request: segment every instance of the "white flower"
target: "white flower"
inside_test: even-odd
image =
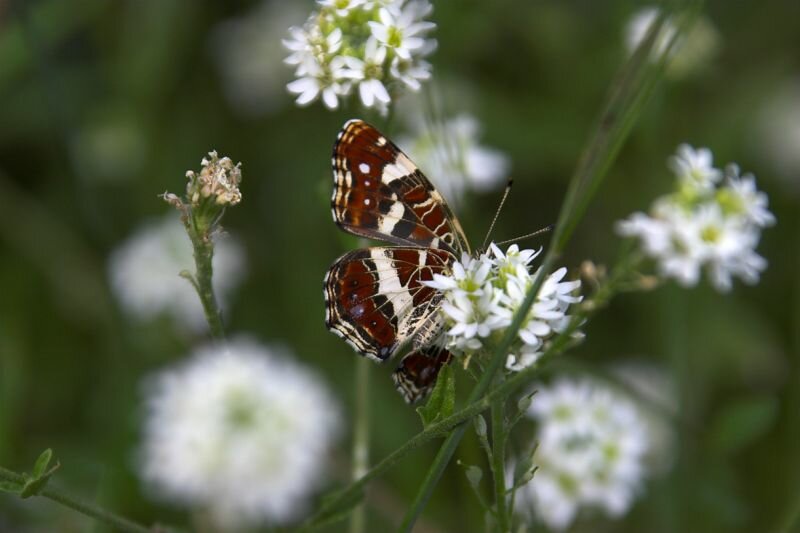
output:
[[[738,166],[729,164],[726,181],[718,184],[721,173],[712,167],[712,154],[708,149],[694,150],[686,144],[679,147],[679,155],[669,161],[677,176],[676,191],[654,201],[651,214],[635,213],[617,224],[617,230],[621,235],[638,238],[645,254],[655,259],[662,276],[675,279],[684,286],[696,286],[704,269],[714,286],[721,291],[730,291],[733,276],[751,284],[757,283],[760,274],[766,267],[766,260],[755,252],[763,227],[774,224],[775,218],[767,208],[768,201],[766,195],[756,189],[754,178],[750,173],[740,177]]]
[[[177,215],[171,213],[161,220],[143,225],[136,233],[114,250],[109,258],[108,271],[112,290],[125,311],[139,319],[150,319],[162,313],[170,314],[181,325],[190,329],[201,330],[206,326],[205,317],[198,295],[188,281],[178,276],[182,270],[195,271],[191,243]],[[243,248],[231,237],[226,235],[215,239],[215,252],[213,260],[214,275],[213,280],[215,292],[222,306],[243,277],[245,264]]]
[[[431,124],[429,121],[417,120],[417,134],[413,137],[401,137],[398,144],[406,148],[408,153],[431,179],[446,198],[453,204],[459,204],[466,189],[484,192],[494,189],[507,178],[510,165],[508,157],[501,152],[479,144],[480,128],[478,121],[472,116],[462,114],[444,122]]]
[[[532,480],[518,491],[517,497],[533,506],[535,516],[540,517],[551,529],[564,530],[572,523],[580,509],[586,507],[599,508],[613,516],[618,516],[627,511],[638,492],[645,473],[644,460],[651,444],[646,425],[637,408],[628,398],[600,383],[585,379],[579,381],[563,379],[548,387],[542,387],[534,397],[528,414],[538,422],[536,440],[538,444],[533,459],[538,468]]]
[[[297,518],[307,509],[309,497],[324,478],[325,457],[338,428],[338,414],[330,394],[316,376],[290,359],[282,350],[262,346],[252,341],[238,339],[225,346],[209,346],[197,350],[185,364],[152,377],[147,384],[147,408],[141,457],[141,477],[154,489],[168,499],[209,512],[218,527],[236,528],[261,523],[284,524]]]
[[[339,104],[338,97],[348,92],[348,86],[345,82],[347,70],[344,59],[338,56],[331,60],[328,71],[315,62],[303,63],[303,70],[307,75],[291,82],[286,86],[289,92],[297,95],[296,103],[301,106],[310,104],[321,95],[323,102],[328,109],[337,109]]]
[[[436,27],[435,23],[419,20],[430,14],[433,6],[426,0],[414,0],[401,7],[402,3],[396,3],[388,7],[380,8],[379,13],[380,22],[373,21],[369,22],[372,35],[386,46],[392,49],[397,56],[405,60],[410,60],[413,54],[421,55],[429,45],[426,43],[425,34]]]
[[[440,291],[444,298],[441,310],[446,326],[446,344],[453,353],[473,352],[485,347],[485,341],[493,332],[507,327],[532,284],[533,277],[528,270],[529,264],[540,251],[522,250],[514,244],[504,253],[493,243],[489,246],[493,255],[483,254],[475,259],[463,254],[461,261],[454,262],[449,275],[433,274],[433,280],[422,282]],[[518,331],[518,341],[512,347],[507,360],[507,369],[517,371],[533,364],[541,354],[541,349],[552,335],[565,329],[570,319],[567,312],[569,306],[582,300],[573,294],[580,286],[580,281],[562,281],[567,270],[563,268],[549,275],[541,286],[538,296]]]
[[[421,81],[426,81],[431,78],[431,72],[432,68],[431,64],[424,60],[410,61],[403,60],[397,55],[392,61],[390,69],[390,73],[392,77],[402,82],[407,86],[414,91],[418,91],[421,87]]]
[[[720,181],[722,174],[720,170],[713,167],[713,156],[711,151],[707,148],[701,148],[696,150],[688,144],[681,144],[678,148],[676,155],[670,157],[669,161],[669,165],[678,178],[703,190],[708,190],[714,187],[715,184]]]
[[[386,59],[387,49],[378,43],[374,38],[369,38],[366,43],[363,60],[352,56],[345,57],[345,61],[349,69],[347,75],[358,83],[360,99],[366,108],[376,107],[384,107],[390,103],[391,98],[380,78],[383,73],[383,65]]]
[[[756,189],[755,178],[752,174],[746,174],[740,177],[738,165],[733,164],[726,167],[726,181],[725,186],[718,189],[717,194],[718,201],[727,214],[735,216],[742,216],[749,222],[760,227],[772,226],[775,222],[775,216],[767,209],[768,199],[766,194]]]
[[[348,15],[352,10],[366,5],[368,2],[365,0],[317,0],[321,6],[329,7],[334,9],[337,15],[344,17]]]
[[[424,19],[433,9],[427,0],[406,1],[402,0],[319,0],[319,9],[311,14],[302,28],[290,27],[288,39],[283,40],[284,47],[290,52],[283,62],[294,67],[296,79],[287,85],[288,91],[297,96],[296,103],[300,106],[310,104],[320,96],[328,109],[337,109],[340,99],[349,97],[357,85],[360,99],[365,108],[376,108],[382,114],[386,114],[393,97],[402,94],[403,89],[419,90],[421,83],[431,77],[431,65],[420,58],[435,50],[436,40],[423,37],[436,25]]]

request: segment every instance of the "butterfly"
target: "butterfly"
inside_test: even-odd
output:
[[[425,397],[431,390],[442,367],[450,361],[452,355],[439,344],[444,324],[439,310],[443,296],[439,291],[422,283],[432,280],[434,274],[447,275],[453,263],[470,250],[461,225],[441,195],[407,155],[374,127],[360,120],[350,120],[343,126],[334,145],[332,160],[334,185],[331,203],[334,222],[345,232],[395,245],[363,248],[347,253],[335,261],[324,278],[326,326],[364,356],[382,362],[410,348],[393,374],[395,385],[407,402],[413,403]]]

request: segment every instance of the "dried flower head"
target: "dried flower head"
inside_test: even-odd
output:
[[[187,185],[187,197],[193,206],[199,205],[202,200],[210,198],[217,204],[223,206],[228,205],[232,206],[236,205],[241,201],[242,197],[239,187],[242,178],[241,171],[241,163],[234,164],[230,158],[226,157],[220,158],[216,151],[211,151],[201,161],[202,168],[199,173],[190,170],[185,173],[189,181]]]

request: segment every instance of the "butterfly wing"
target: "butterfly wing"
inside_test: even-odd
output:
[[[469,250],[462,228],[443,198],[411,160],[393,143],[372,126],[360,120],[349,120],[337,137],[333,152],[334,188],[332,199],[333,220],[343,229],[353,234],[404,246],[440,248],[456,254]]]
[[[415,346],[427,343],[440,331],[437,312],[442,294],[421,282],[433,279],[433,274],[446,272],[456,257],[447,250],[401,247],[374,247],[352,251],[339,258],[331,267],[325,277],[324,288],[327,327],[346,341],[358,352],[379,361],[385,360],[393,355],[400,346],[420,335],[427,337]]]
[[[440,346],[432,345],[411,352],[405,355],[392,376],[395,386],[407,403],[412,404],[424,399],[434,387],[441,368],[451,360],[451,353]]]

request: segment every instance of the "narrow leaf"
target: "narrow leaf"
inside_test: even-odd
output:
[[[35,478],[39,478],[43,476],[46,472],[49,464],[52,458],[52,450],[48,448],[40,454],[35,463],[33,468],[32,477]]]
[[[771,427],[777,415],[778,404],[774,397],[766,396],[753,396],[751,397],[741,398],[731,403],[722,410],[713,421],[709,432],[710,444],[715,451],[722,454],[734,454],[751,444]]]
[[[422,419],[423,427],[427,428],[433,423],[452,414],[455,406],[455,376],[452,369],[452,365],[446,365],[441,369],[434,388],[427,403],[423,406],[418,407],[417,411]]]

